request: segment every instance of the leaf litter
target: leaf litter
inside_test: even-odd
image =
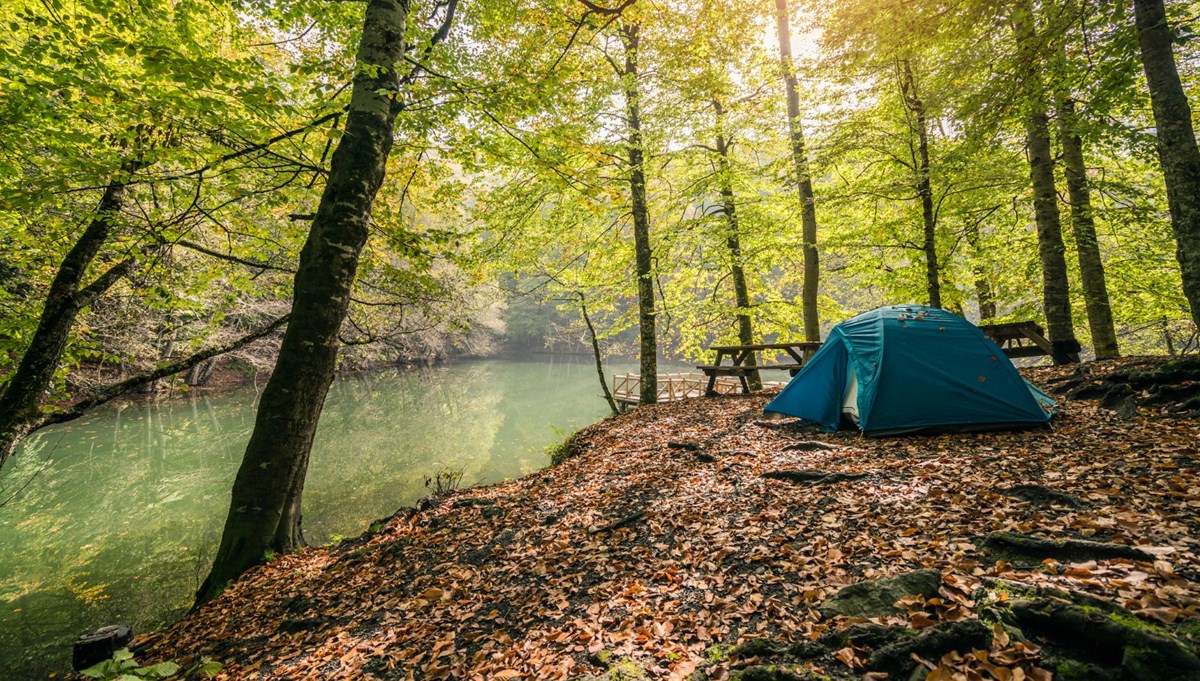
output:
[[[721,652],[752,639],[802,643],[865,621],[846,617],[822,620],[815,608],[846,585],[923,568],[942,571],[938,597],[902,597],[897,614],[870,620],[917,629],[980,617],[971,595],[984,580],[999,579],[1096,595],[1148,623],[1176,627],[1200,617],[1200,422],[1157,413],[1122,418],[1090,401],[1068,401],[1050,430],[874,439],[818,433],[761,418],[768,395],[690,399],[637,410],[588,427],[577,438],[580,453],[560,465],[511,482],[461,491],[397,512],[380,531],[333,546],[282,556],[251,571],[213,602],[137,644],[138,653],[152,660],[213,658],[225,664],[220,679],[566,679],[602,673],[605,656],[633,660],[650,678],[686,678],[701,666],[715,680],[752,661]],[[930,670],[928,679],[1049,679],[1034,642],[1013,640],[997,629],[988,649],[953,651],[936,660],[912,656]],[[980,545],[995,531],[1138,546],[1155,560],[1011,563],[982,552]],[[849,644],[811,670],[844,678],[886,678],[863,668],[872,651]],[[821,484],[802,484],[763,475],[780,471],[822,471]],[[1034,499],[1004,493],[1024,484],[1054,492]],[[1037,381],[1063,374],[1048,367],[1029,372]]]

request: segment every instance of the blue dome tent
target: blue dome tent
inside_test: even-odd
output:
[[[944,310],[918,305],[896,305],[869,310],[836,326],[821,348],[764,411],[797,417],[833,432],[848,419],[867,435],[885,435],[924,431],[974,431],[1032,427],[1048,423],[1055,401],[1022,378],[1002,350],[975,325]]]

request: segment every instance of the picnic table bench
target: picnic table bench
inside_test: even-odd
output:
[[[979,328],[1004,351],[1009,358],[1018,358],[1042,356],[1053,356],[1054,352],[1052,344],[1046,337],[1043,328],[1035,322],[1026,321],[997,324],[981,325]]]
[[[715,346],[710,349],[716,352],[715,362],[710,365],[698,365],[697,368],[703,372],[708,379],[705,391],[707,397],[717,394],[715,389],[717,378],[721,376],[733,376],[738,378],[745,393],[749,393],[750,389],[747,377],[751,373],[764,370],[787,370],[791,376],[795,375],[821,346],[821,342],[796,342],[725,346]],[[787,354],[793,362],[765,365],[754,362],[754,353],[762,351],[779,351]],[[730,358],[731,364],[722,363],[725,358]]]

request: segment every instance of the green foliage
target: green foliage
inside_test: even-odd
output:
[[[551,466],[556,466],[577,455],[581,452],[581,448],[578,438],[579,433],[576,432],[569,435],[559,443],[547,447],[546,452],[549,458]]]
[[[433,494],[439,494],[460,489],[464,475],[464,469],[443,469],[438,471],[432,476],[424,476],[424,484],[427,489],[432,489]]]
[[[123,648],[115,652],[112,658],[82,670],[80,673],[83,677],[105,681],[133,681],[139,679],[161,679],[173,676],[181,669],[173,660],[146,666],[139,666],[128,649]],[[205,661],[201,670],[210,678],[220,671],[219,663]]]

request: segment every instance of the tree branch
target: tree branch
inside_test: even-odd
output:
[[[46,414],[29,432],[53,424],[73,420],[83,415],[86,411],[109,401],[140,385],[182,372],[211,358],[237,350],[270,334],[286,324],[290,318],[290,314],[276,319],[264,326],[224,345],[209,348],[133,377],[101,388],[93,392],[91,396],[75,404],[67,411]]]

